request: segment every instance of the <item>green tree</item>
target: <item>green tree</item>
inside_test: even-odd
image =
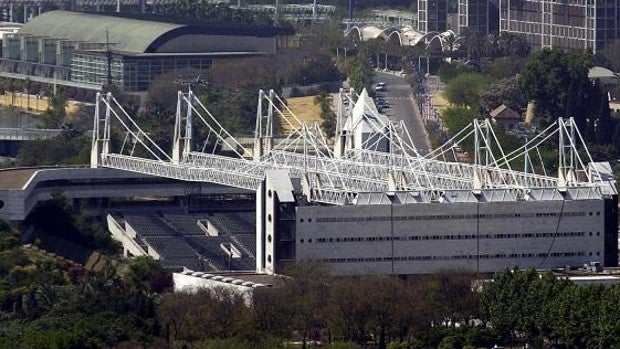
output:
[[[620,314],[617,310],[617,305],[620,301],[620,288],[617,284],[606,288],[603,292],[603,295],[600,301],[600,307],[598,315],[596,319],[596,331],[598,338],[597,348],[613,348],[618,346],[618,338],[620,338]]]
[[[509,32],[504,31],[499,34],[497,41],[498,45],[499,51],[502,56],[519,57],[527,57],[532,49],[529,44],[525,38],[521,35]]]
[[[65,130],[59,135],[53,138],[41,140],[36,140],[24,142],[20,148],[16,159],[19,166],[37,166],[50,165],[73,164],[84,164],[88,163],[90,147],[90,137],[87,137],[79,132],[72,130]]]
[[[50,98],[50,104],[48,108],[41,119],[42,127],[45,128],[57,128],[61,127],[64,123],[66,116],[66,98],[63,93],[58,93],[58,94]]]
[[[620,122],[617,122],[616,120],[615,124],[614,131],[612,139],[613,149],[614,149],[616,153],[620,153]]]
[[[466,49],[468,59],[478,62],[484,53],[485,43],[485,39],[479,32],[468,30],[461,34],[463,35],[462,43]]]
[[[469,73],[473,73],[473,68],[469,65],[461,63],[452,63],[450,64],[443,62],[440,67],[439,71],[439,75],[442,82],[447,83],[451,81],[456,77],[462,74]]]
[[[367,89],[367,91],[371,91],[373,73],[369,66],[364,61],[359,59],[354,59],[356,60],[351,60],[348,69],[348,73],[349,83],[352,88],[359,94],[363,89]]]
[[[518,270],[512,271],[508,270],[504,272],[495,275],[493,283],[486,285],[481,300],[482,308],[483,312],[500,332],[506,334],[512,334],[516,331],[522,331],[529,327],[530,319],[525,307],[525,297],[530,286],[538,277],[537,271],[531,270],[524,272]]]
[[[479,116],[475,110],[461,107],[451,107],[444,110],[443,114],[443,118],[446,125],[452,134],[456,134],[471,123],[475,119],[479,117]]]
[[[614,129],[614,122],[611,117],[611,114],[609,106],[609,101],[607,92],[603,90],[604,91],[600,91],[600,103],[597,121],[596,126],[596,142],[599,144],[609,144],[612,140],[613,133]]]
[[[614,71],[620,71],[620,40],[617,39],[610,43],[605,46],[600,54],[604,57],[604,59],[608,66],[610,68]]]
[[[381,38],[371,39],[365,42],[364,41],[364,46],[370,55],[374,56],[374,64],[378,69],[385,64],[380,64],[381,60],[387,49],[388,45],[386,41]]]
[[[515,78],[522,72],[525,67],[528,60],[527,58],[523,57],[507,56],[509,57],[501,57],[497,58],[490,62],[484,65],[483,69],[486,75],[490,78],[494,80],[504,79],[511,78]]]
[[[265,336],[270,335],[288,339],[293,331],[293,323],[291,323],[294,310],[291,303],[281,301],[287,297],[289,293],[286,288],[274,287],[276,288],[259,288],[255,290],[252,295],[252,314],[257,330]]]
[[[551,123],[560,117],[574,117],[579,128],[588,136],[592,136],[593,125],[597,115],[591,111],[598,111],[599,100],[596,92],[588,78],[588,70],[592,65],[592,54],[586,53],[568,54],[558,50],[544,49],[533,54],[529,62],[520,76],[519,83],[527,98],[536,102],[536,115],[542,117],[544,125]]]
[[[327,273],[322,264],[312,261],[302,261],[289,266],[283,273],[291,277],[284,280],[284,286],[287,289],[285,301],[290,302],[293,316],[291,320],[301,332],[303,349],[307,348],[307,342],[315,332],[315,330],[321,328],[324,322],[322,315],[323,300],[326,298],[327,290],[324,280],[326,277]]]
[[[452,103],[461,106],[468,106],[475,109],[480,105],[480,96],[487,86],[487,82],[483,75],[476,73],[467,73],[459,75],[447,83],[445,90],[445,97]]]
[[[321,110],[321,114],[322,120],[321,127],[323,131],[328,138],[334,137],[336,129],[336,116],[331,107],[331,96],[329,96],[325,93],[322,93],[314,98],[314,103],[320,105]]]
[[[511,77],[513,78],[503,79],[492,84],[488,89],[481,93],[480,98],[481,105],[487,113],[504,104],[516,111],[523,112],[527,104],[526,98],[519,86],[517,77]]]
[[[546,50],[546,49],[533,54],[528,64],[520,77],[520,84],[526,95],[529,100],[535,100],[537,108],[537,114],[551,120],[561,117],[565,115],[566,89],[570,84],[570,77],[568,70],[567,55],[557,50]]]
[[[572,288],[574,285],[565,280],[558,280],[552,273],[546,273],[541,276],[533,269],[523,271],[516,269],[496,274],[492,283],[485,285],[481,300],[482,309],[485,317],[493,323],[495,328],[506,337],[514,339],[515,332],[521,334],[525,342],[536,345],[552,338],[560,338],[557,329],[557,324],[559,313],[564,301],[569,302],[569,298],[561,298],[570,296],[568,289]],[[562,338],[567,338],[562,331]],[[568,333],[572,329],[566,329]]]
[[[20,232],[16,230],[10,228],[10,227],[4,220],[0,220],[0,251],[10,250],[20,245]]]
[[[125,278],[129,286],[145,292],[156,292],[160,293],[171,288],[172,285],[171,274],[164,270],[160,262],[149,256],[139,256],[132,259],[129,264]]]
[[[371,307],[369,294],[371,289],[364,287],[351,287],[351,284],[358,284],[363,281],[360,277],[350,279],[337,279],[331,284],[328,302],[331,305],[325,308],[325,316],[329,326],[335,334],[341,338],[359,343],[363,343],[367,341],[369,336],[368,326],[369,326],[371,314]]]
[[[570,348],[595,348],[598,341],[598,333],[596,325],[600,316],[598,312],[604,287],[599,285],[595,285],[578,286],[573,284],[564,289],[558,296],[553,303],[551,312],[553,317],[553,337],[564,343]]]
[[[79,212],[75,212],[69,201],[65,198],[59,195],[55,195],[51,200],[40,202],[31,212],[24,222],[29,226],[34,227],[36,231],[40,233],[43,239],[48,239],[52,236],[60,237],[68,240],[87,250],[97,249],[108,254],[113,254],[117,252],[118,247],[111,237],[109,233],[103,229],[97,221]]]

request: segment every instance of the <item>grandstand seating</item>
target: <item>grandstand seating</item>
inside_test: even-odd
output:
[[[163,214],[163,218],[173,225],[184,235],[204,235],[205,233],[198,227],[197,222],[198,219],[202,219],[201,215],[191,214],[187,215],[175,214]]]
[[[191,265],[197,268],[199,259],[196,252],[184,239],[177,237],[148,236],[144,237],[144,241],[159,254],[164,265],[170,267],[180,267],[185,266],[189,268]],[[175,263],[177,261],[182,260],[190,265],[177,265]]]
[[[219,230],[234,234],[253,234],[255,231],[255,214],[251,212],[231,212],[229,213],[215,213],[208,215],[207,219],[213,223]]]
[[[124,215],[125,220],[142,237],[149,236],[174,236],[177,234],[164,224],[157,215],[151,214],[140,215],[136,214],[130,215]]]
[[[180,267],[184,266],[193,270],[250,270],[254,268],[255,262],[255,214],[251,212],[229,212],[184,214],[162,213],[161,214],[132,212],[123,215],[123,219],[137,232],[137,241],[141,246],[147,244],[160,255],[163,265],[167,267]],[[220,236],[209,236],[197,226],[198,220],[209,221],[218,229]],[[242,254],[241,258],[232,258],[221,247],[222,243],[234,245]]]

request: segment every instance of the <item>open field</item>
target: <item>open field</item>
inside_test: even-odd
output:
[[[305,122],[309,124],[316,122],[320,124],[322,121],[320,105],[314,103],[315,96],[306,96],[302,97],[291,97],[287,99],[289,109],[293,112],[301,122]],[[295,120],[284,111],[287,115],[279,117],[279,121],[283,134],[288,134],[293,128],[287,121],[287,120],[295,126],[297,126]]]

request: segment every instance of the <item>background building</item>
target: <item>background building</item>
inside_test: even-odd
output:
[[[589,47],[595,53],[611,42],[619,37],[618,20],[620,16],[620,8],[617,0],[605,0],[589,1],[585,0],[571,1],[511,0],[500,0],[500,30],[524,35],[534,50],[545,47],[575,50],[584,50]]]
[[[216,59],[272,54],[276,51],[276,30],[272,28],[259,28],[237,24],[217,23],[186,24],[77,12],[53,11],[42,14],[26,24],[15,34],[9,34],[5,37],[0,65],[0,76],[4,76],[97,90],[107,83],[114,83],[126,91],[145,91],[154,77],[167,73],[178,74],[189,69],[201,72],[206,71]]]
[[[443,32],[447,30],[447,0],[418,0],[418,31],[423,33],[434,32]]]
[[[458,33],[463,33],[466,31],[475,32],[482,35],[485,35],[491,32],[498,31],[499,27],[499,13],[497,3],[489,0],[459,0],[458,5]]]

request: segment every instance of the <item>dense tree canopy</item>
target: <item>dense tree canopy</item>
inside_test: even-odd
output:
[[[372,82],[373,74],[372,70],[366,61],[362,59],[357,58],[349,60],[348,65],[344,68],[347,73],[349,81],[349,85],[353,88],[359,93],[364,89],[372,93]]]
[[[480,95],[487,87],[487,81],[483,75],[476,73],[464,73],[457,76],[447,84],[444,92],[446,97],[450,102],[459,106],[468,106],[475,109],[479,107],[480,103]]]
[[[620,300],[619,295],[620,285],[605,287],[598,285],[589,285],[579,286],[566,280],[559,279],[548,272],[541,277],[533,270],[524,271],[516,270],[497,274],[492,283],[486,284],[481,304],[486,318],[507,338],[512,337],[517,340],[517,334],[525,342],[536,347],[542,347],[545,342],[555,342],[562,348],[602,348],[615,347],[620,334],[620,324],[617,320],[617,312],[610,312],[611,307]]]
[[[28,166],[84,164],[88,162],[91,142],[90,137],[73,130],[66,130],[58,136],[49,139],[24,142],[21,146],[16,159],[19,166]]]
[[[186,0],[171,3],[161,4],[155,8],[157,14],[176,17],[184,17],[197,20],[224,21],[246,23],[261,26],[272,26],[274,23],[269,14],[263,11],[255,11],[244,9],[234,8],[225,3],[215,3],[204,0],[194,1]]]
[[[2,323],[0,327],[0,348],[104,348],[129,340],[143,341],[159,331],[154,316],[154,297],[141,287],[144,282],[137,282],[131,287],[119,277],[114,268],[110,267],[100,274],[90,272],[78,265],[42,252],[35,248],[27,248],[20,245],[18,232],[10,228],[4,222],[0,226],[0,310],[2,314]]]
[[[600,63],[617,72],[620,71],[620,40],[615,40],[614,42],[607,44],[605,48],[601,51],[599,56],[602,56],[599,63]]]
[[[589,53],[579,54],[568,54],[558,50],[550,50],[546,49],[537,52],[532,55],[529,62],[520,76],[520,84],[527,98],[536,102],[537,114],[551,122],[559,117],[574,117],[581,129],[585,130],[586,119],[594,117],[589,110],[585,110],[587,106],[599,104],[594,101],[599,101],[599,95],[588,78],[588,71],[592,64],[592,57]]]
[[[487,90],[483,91],[480,96],[481,105],[487,113],[504,104],[514,110],[524,112],[527,104],[527,100],[518,83],[517,76],[512,76],[514,77],[499,80],[490,85]]]

